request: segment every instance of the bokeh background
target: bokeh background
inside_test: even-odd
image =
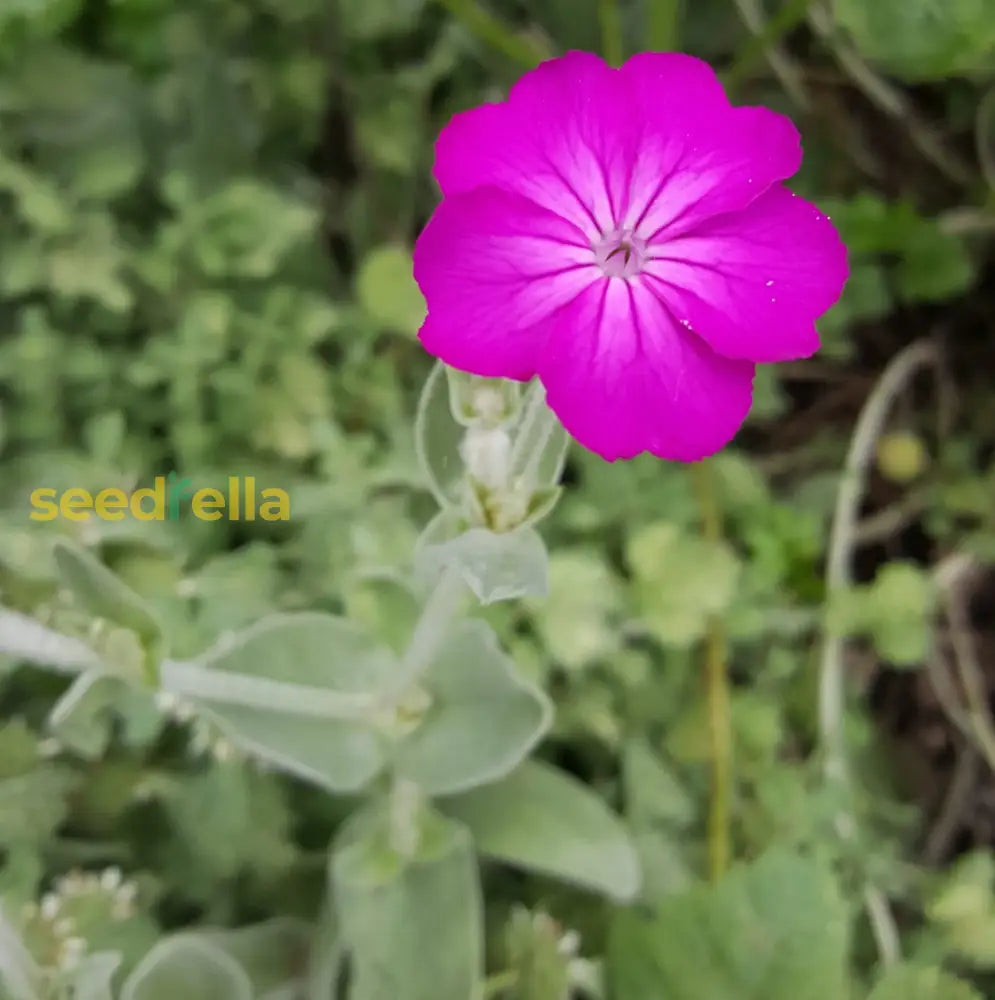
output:
[[[424,305],[410,275],[410,246],[438,198],[430,173],[434,137],[453,112],[499,96],[531,64],[570,47],[601,51],[616,16],[627,49],[684,49],[716,65],[736,102],[764,104],[790,114],[803,132],[806,162],[792,186],[833,216],[851,250],[852,280],[821,326],[825,345],[817,358],[762,371],[750,423],[714,464],[727,547],[721,559],[698,542],[699,513],[686,469],[647,458],[611,466],[573,447],[564,498],[543,530],[552,554],[550,599],[487,612],[518,664],[554,696],[558,721],[542,752],[622,807],[639,843],[651,895],[681,891],[703,867],[708,755],[699,651],[710,613],[723,614],[734,684],[736,854],[750,858],[772,843],[836,856],[856,887],[869,873],[896,903],[905,950],[948,963],[985,987],[995,967],[995,730],[990,717],[995,605],[995,272],[995,4],[990,0],[522,0],[37,0],[0,0],[0,603],[51,621],[60,613],[49,542],[60,531],[91,547],[152,604],[166,623],[174,656],[189,656],[277,608],[343,610],[394,636],[399,622],[385,582],[404,569],[433,506],[413,452],[412,413],[431,362],[415,340]],[[117,865],[140,880],[142,904],[129,920],[92,924],[136,956],[165,929],[317,912],[327,841],[348,806],[302,785],[192,750],[185,724],[123,704],[99,727],[90,759],[51,755],[43,721],[66,681],[0,658],[0,894],[23,903],[72,869]],[[33,487],[132,488],[171,472],[213,486],[236,474],[291,492],[290,522],[30,523],[26,496]],[[917,340],[929,343],[932,361],[890,393],[894,406],[876,439],[850,554],[854,586],[826,599],[826,542],[858,416],[891,359]],[[860,838],[840,848],[829,821],[835,807],[821,778],[816,704],[819,648],[827,633],[848,638],[846,736],[856,771]],[[606,931],[602,903],[540,881],[491,870],[486,885],[495,942],[512,903],[543,909],[598,956]],[[873,957],[873,935],[856,920],[855,965]]]

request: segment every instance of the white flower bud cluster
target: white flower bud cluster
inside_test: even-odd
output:
[[[57,880],[52,890],[43,895],[39,902],[26,904],[21,911],[21,925],[43,935],[49,955],[48,961],[59,971],[71,971],[87,953],[87,939],[80,933],[79,920],[80,906],[98,898],[105,904],[108,918],[115,921],[124,921],[134,916],[137,887],[135,883],[124,880],[120,868],[110,867],[99,873],[73,872]]]
[[[120,869],[114,865],[98,873],[71,872],[57,880],[53,892],[46,895],[42,902],[43,907],[47,899],[54,897],[57,901],[57,905],[60,909],[69,900],[83,896],[104,895],[110,903],[110,916],[115,920],[122,921],[134,916],[137,885],[133,882],[125,880]]]

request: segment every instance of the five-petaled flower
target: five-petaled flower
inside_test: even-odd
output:
[[[674,53],[641,53],[616,70],[588,53],[572,52],[525,74],[502,103],[487,104],[456,115],[438,138],[434,173],[445,196],[416,243],[413,266],[430,311],[419,335],[427,350],[455,368],[485,376],[542,380],[550,407],[580,444],[612,461],[646,451],[671,460],[693,461],[714,453],[731,440],[749,413],[756,364],[810,357],[820,346],[814,321],[838,299],[848,273],[845,249],[827,216],[782,185],[802,163],[799,134],[788,118],[761,107],[732,107],[711,67],[696,58]]]

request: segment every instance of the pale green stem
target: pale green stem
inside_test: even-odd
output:
[[[16,611],[0,608],[0,655],[8,655],[18,659],[40,665],[61,673],[79,673],[89,669],[99,668],[100,662],[96,654],[81,640],[63,635],[45,626],[28,616]]]
[[[166,660],[161,665],[161,690],[178,697],[286,712],[304,716],[327,718],[360,718],[379,707],[378,696],[367,693],[336,692],[326,689],[285,683],[248,675],[213,670],[195,662]],[[61,634],[18,612],[0,608],[0,653],[59,672],[78,673],[101,669],[102,664],[98,655],[80,640]]]
[[[404,778],[396,778],[392,786],[388,797],[389,827],[389,839],[391,848],[400,856],[409,859],[414,857],[418,850],[420,838],[420,825],[419,820],[423,804],[423,796],[419,787],[416,783]]]
[[[916,372],[936,358],[934,347],[926,342],[917,342],[904,350],[892,360],[879,380],[858,419],[847,456],[837,496],[827,556],[825,583],[827,601],[852,584],[850,565],[856,543],[859,510],[868,473],[878,440],[895,399]],[[848,778],[844,731],[845,711],[844,642],[841,636],[829,631],[824,634],[819,674],[818,717],[827,780],[845,788]],[[890,964],[900,958],[899,938],[886,896],[872,884],[864,889],[865,904],[883,961]],[[852,839],[857,825],[851,816],[842,813],[836,817],[836,830],[843,839]]]
[[[378,696],[370,693],[339,692],[323,688],[276,681],[266,678],[208,669],[196,663],[166,660],[161,667],[161,689],[180,698],[271,710],[295,715],[331,719],[360,719],[376,710],[380,703]]]
[[[447,566],[440,575],[423,608],[402,661],[401,675],[404,679],[404,690],[430,667],[449,633],[449,628],[460,607],[466,588],[459,570]]]

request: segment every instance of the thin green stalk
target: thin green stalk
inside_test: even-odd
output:
[[[648,51],[674,51],[679,50],[680,22],[683,11],[683,0],[647,0],[645,13],[647,46]]]
[[[859,416],[852,436],[838,490],[827,552],[825,578],[827,601],[852,585],[851,562],[856,545],[856,532],[860,507],[877,442],[897,397],[921,368],[936,362],[936,350],[930,342],[920,341],[910,345],[893,358],[878,381]],[[826,780],[845,790],[848,784],[847,750],[844,731],[845,701],[844,639],[828,629],[824,635],[819,669],[818,720]],[[886,895],[869,882],[864,889],[865,904],[883,963],[892,964],[901,958],[898,932]],[[841,811],[834,822],[841,839],[852,840],[857,829],[853,815]]]
[[[20,612],[0,607],[0,655],[6,655],[42,666],[61,673],[73,674],[100,667],[100,661],[96,654],[81,640],[63,635]]]
[[[336,691],[318,687],[281,682],[267,678],[210,669],[195,662],[167,661],[161,666],[161,685],[163,691],[181,698],[283,712],[296,715],[329,719],[360,719],[376,710],[380,701],[375,694]]]
[[[493,49],[527,68],[532,68],[542,62],[553,57],[554,53],[536,37],[527,36],[516,32],[492,14],[476,0],[436,0],[445,8],[473,35]]]
[[[603,54],[608,63],[613,66],[620,66],[625,58],[621,16],[618,0],[598,0],[598,12],[601,29]]]
[[[257,708],[266,708],[311,717],[355,719],[374,711],[379,703],[375,694],[342,692],[275,681],[267,678],[212,670],[196,662],[165,660],[161,666],[161,691],[180,697]],[[7,655],[62,673],[81,673],[102,670],[101,658],[82,641],[55,631],[16,611],[0,608],[0,654]]]
[[[732,734],[729,683],[723,633],[719,619],[714,617],[709,621],[705,644],[705,676],[712,770],[712,781],[708,833],[709,868],[712,880],[718,880],[728,868],[730,857],[731,794],[732,780]],[[710,466],[706,461],[691,465],[691,473],[700,513],[702,535],[709,542],[720,542],[722,535],[721,517]]]
[[[402,662],[401,672],[404,682],[399,690],[406,690],[431,664],[448,634],[450,625],[459,610],[466,588],[461,574],[455,568],[448,568],[443,571],[423,608]]]

